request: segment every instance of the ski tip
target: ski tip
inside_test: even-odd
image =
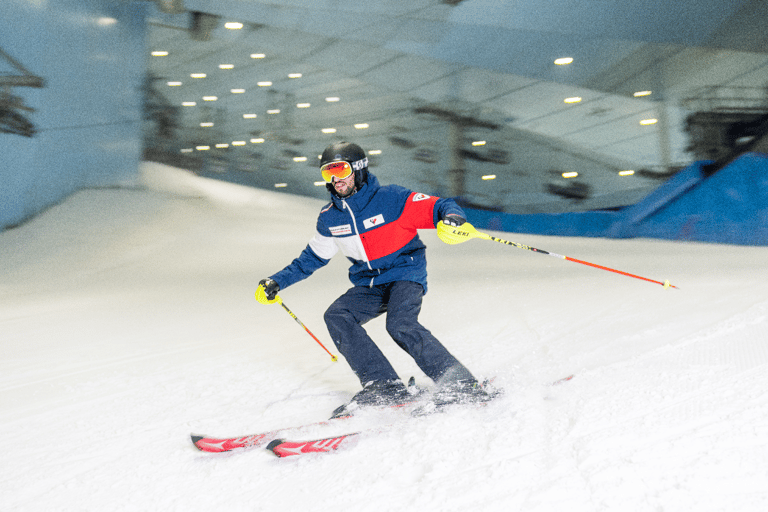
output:
[[[199,445],[198,444],[199,441],[205,438],[205,436],[195,434],[191,434],[190,436],[193,444],[194,444],[196,448],[201,449]]]

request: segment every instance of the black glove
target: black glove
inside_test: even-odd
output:
[[[443,217],[442,221],[443,223],[451,226],[456,227],[460,226],[466,222],[466,219],[460,215],[456,214],[448,214]]]
[[[256,297],[259,302],[268,303],[263,301],[262,299],[266,299],[266,301],[274,301],[280,288],[277,282],[271,279],[267,278],[263,279],[259,282],[259,287],[257,290]]]

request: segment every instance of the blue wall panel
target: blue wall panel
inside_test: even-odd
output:
[[[115,2],[108,0],[58,0],[54,2],[34,2],[22,0],[3,0],[0,4],[0,17],[4,25],[0,35],[0,46],[33,73],[45,80],[44,89],[14,88],[13,93],[22,97],[26,105],[37,110],[29,116],[39,132],[32,138],[0,133],[2,160],[0,164],[0,229],[20,222],[81,188],[136,184],[141,156],[141,126],[142,84],[146,66],[145,19],[150,6],[148,2]],[[0,70],[4,73],[17,73],[11,66],[2,63]]]
[[[688,193],[671,202],[637,227],[634,232],[636,236],[749,245],[768,245],[768,156],[759,154],[747,154],[702,182]]]
[[[636,231],[643,222],[663,208],[695,187],[704,179],[703,168],[708,162],[697,162],[677,173],[638,203],[624,208],[612,226],[609,235],[615,237],[625,237],[636,236]]]
[[[498,231],[532,233],[547,235],[603,237],[618,216],[615,212],[586,212],[555,214],[537,214],[517,215],[481,210],[467,209],[468,220],[475,226]]]

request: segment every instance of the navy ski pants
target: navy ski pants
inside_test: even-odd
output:
[[[361,325],[386,312],[386,330],[396,343],[412,357],[423,372],[434,381],[442,383],[466,379],[475,380],[470,372],[425,328],[418,321],[424,290],[421,284],[409,281],[397,281],[371,287],[353,287],[335,301],[325,313],[324,318],[331,337],[335,344],[363,385],[371,381],[395,380],[399,378],[393,367]]]

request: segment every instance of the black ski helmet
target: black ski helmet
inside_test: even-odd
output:
[[[355,186],[358,191],[364,183],[367,183],[368,173],[368,160],[364,150],[357,144],[344,141],[340,141],[329,146],[323,151],[320,161],[320,167],[330,162],[345,161],[349,163],[355,174]],[[336,194],[335,189],[331,183],[327,183],[326,187],[332,194]]]

